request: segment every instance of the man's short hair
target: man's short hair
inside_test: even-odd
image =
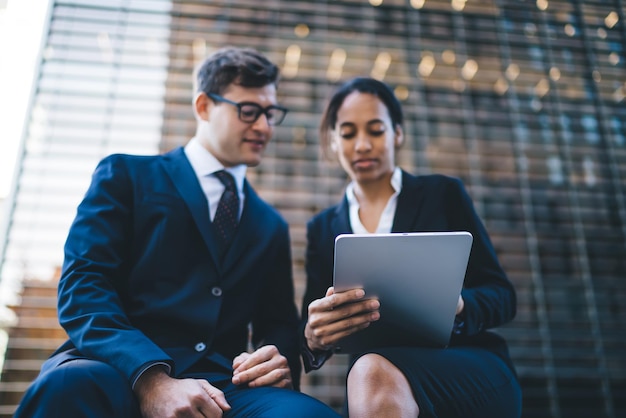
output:
[[[214,93],[221,95],[230,84],[234,84],[244,87],[263,87],[270,84],[278,85],[279,71],[278,67],[259,52],[251,48],[239,48],[230,46],[219,49],[206,58],[204,62],[197,68],[195,80],[196,84],[195,88],[196,92]]]

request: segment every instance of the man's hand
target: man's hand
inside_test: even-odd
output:
[[[379,308],[381,303],[375,299],[363,299],[366,293],[361,288],[338,293],[334,293],[334,287],[329,287],[325,297],[311,302],[308,308],[308,319],[304,332],[308,347],[312,350],[329,350],[342,338],[364,328],[368,327],[370,323],[380,318]]]
[[[250,387],[272,386],[283,388],[293,388],[292,379],[290,370],[287,359],[281,355],[276,346],[271,345],[261,347],[252,353],[243,353],[233,359],[233,375],[232,382],[236,385],[246,384]]]
[[[137,382],[134,389],[139,402],[143,418],[196,417],[222,417],[223,412],[231,409],[222,392],[202,379],[177,379],[169,377],[161,367],[155,366],[144,373]]]

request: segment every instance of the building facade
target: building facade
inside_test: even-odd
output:
[[[416,174],[443,173],[463,179],[492,238],[501,261],[519,293],[517,319],[496,331],[506,336],[524,390],[524,417],[618,417],[626,414],[626,249],[626,3],[622,0],[325,0],[317,1],[271,0],[54,0],[20,161],[20,173],[10,201],[10,216],[0,248],[0,286],[5,304],[14,299],[24,278],[50,278],[61,262],[64,237],[98,160],[113,151],[146,154],[163,152],[185,144],[194,132],[191,70],[197,62],[223,45],[253,46],[266,54],[283,68],[278,100],[291,110],[270,144],[263,163],[248,174],[261,196],[276,206],[290,223],[298,305],[304,289],[305,223],[311,216],[340,198],[347,179],[336,163],[320,157],[317,127],[325,101],[339,81],[358,75],[371,75],[392,85],[406,111],[406,141],[398,157],[401,167]],[[303,390],[341,410],[346,358],[337,355],[322,369],[304,376]]]

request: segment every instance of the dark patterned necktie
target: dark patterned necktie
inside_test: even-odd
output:
[[[214,173],[225,187],[225,189],[220,199],[213,222],[220,239],[220,257],[222,257],[227,251],[234,236],[238,222],[239,202],[239,198],[233,176],[227,172],[223,170]]]

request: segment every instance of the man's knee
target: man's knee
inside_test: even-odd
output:
[[[337,413],[324,403],[310,396],[293,390],[266,387],[262,388],[251,389],[244,392],[239,392],[235,395],[236,401],[228,399],[233,409],[224,417],[249,416],[285,418],[290,418],[296,416],[300,418],[336,418],[340,416]]]
[[[82,359],[77,359],[66,362],[51,370],[41,376],[45,385],[47,390],[54,390],[50,387],[62,386],[63,387],[56,390],[71,393],[95,392],[93,393],[106,392],[103,395],[109,396],[109,392],[117,392],[131,391],[131,387],[125,377],[117,370],[111,366],[98,361]],[[115,391],[110,389],[115,387]]]
[[[308,395],[297,392],[291,391],[292,396],[284,398],[284,401],[277,405],[278,409],[281,414],[275,416],[286,417],[294,417],[294,410],[299,412],[295,415],[301,418],[313,418],[322,417],[335,418],[339,416],[338,414],[327,405],[320,401]]]
[[[60,416],[71,416],[64,414],[81,413],[90,411],[105,412],[119,414],[114,416],[131,416],[136,410],[136,403],[130,386],[124,376],[115,369],[103,363],[94,361],[81,359],[67,362],[40,374],[27,391],[16,413],[16,417],[35,417],[40,416],[40,411],[48,411],[48,416],[52,410]]]

